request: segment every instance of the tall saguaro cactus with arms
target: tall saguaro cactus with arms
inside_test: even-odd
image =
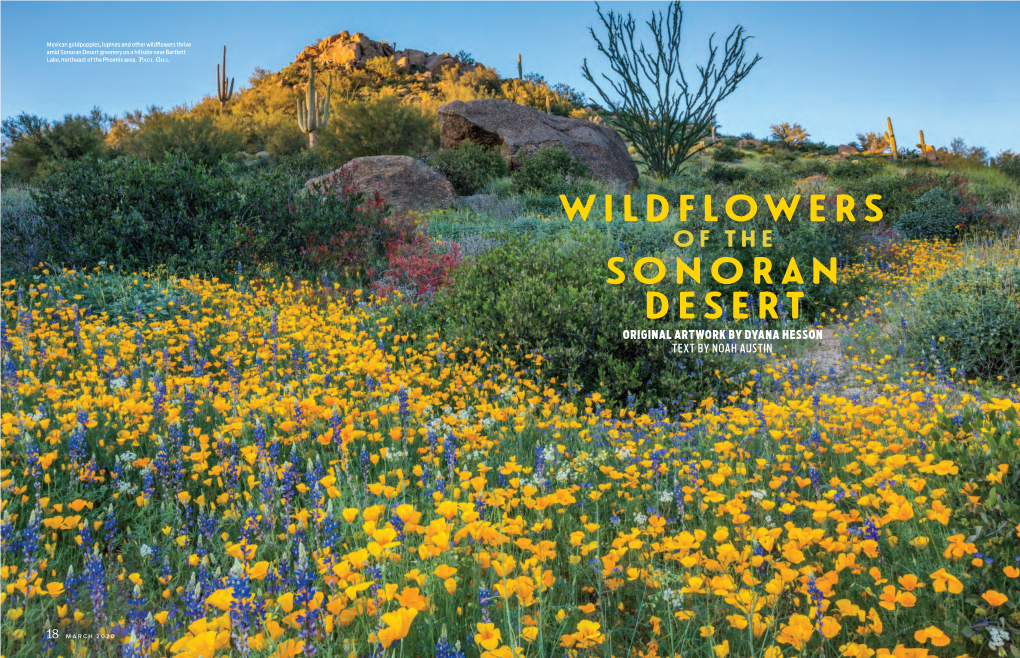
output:
[[[325,97],[318,96],[315,84],[315,77],[314,58],[309,63],[309,79],[305,99],[298,98],[297,103],[297,116],[300,130],[309,135],[309,145],[313,150],[316,145],[316,132],[321,128],[325,127],[329,118],[329,104],[331,93],[332,79],[330,78]]]
[[[230,78],[228,87],[228,82],[226,74],[226,46],[224,45],[223,49],[222,72],[220,65],[217,65],[217,97],[221,104],[221,109],[225,107],[226,102],[232,98],[234,85],[234,79]]]

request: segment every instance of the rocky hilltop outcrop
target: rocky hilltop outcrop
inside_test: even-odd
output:
[[[376,41],[359,32],[352,34],[347,31],[342,31],[305,48],[291,65],[303,65],[313,58],[326,69],[345,70],[364,67],[370,59],[381,57],[393,58],[398,70],[407,71],[415,70],[440,73],[444,67],[454,66],[463,69],[473,69],[475,64],[462,62],[458,56],[447,53],[428,52],[411,48],[397,50],[395,45],[385,41]]]

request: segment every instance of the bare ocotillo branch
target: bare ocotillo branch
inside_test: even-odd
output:
[[[597,3],[598,14],[606,31],[605,41],[589,28],[599,50],[608,60],[612,74],[602,73],[598,82],[590,70],[586,58],[582,68],[583,75],[596,89],[612,115],[611,123],[634,147],[649,173],[657,177],[669,177],[677,174],[684,162],[702,149],[698,144],[708,133],[716,118],[716,106],[734,91],[761,58],[757,55],[749,62],[745,61],[745,44],[748,39],[742,26],[735,27],[725,41],[721,61],[717,61],[720,52],[713,35],[709,41],[709,55],[706,64],[696,66],[698,76],[689,81],[680,63],[681,30],[683,15],[679,0],[669,4],[666,14],[654,12],[647,24],[652,36],[652,48],[648,49],[643,42],[635,44],[636,22],[630,13],[625,17],[611,10],[605,14]]]

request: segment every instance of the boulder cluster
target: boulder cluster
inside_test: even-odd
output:
[[[436,74],[441,72],[443,68],[452,66],[469,70],[476,66],[462,62],[458,56],[447,53],[431,53],[411,48],[397,50],[395,45],[385,41],[376,41],[359,32],[352,34],[347,31],[342,31],[305,48],[298,56],[293,64],[302,65],[314,57],[318,63],[332,69],[342,69],[347,70],[364,67],[369,60],[380,57],[393,58],[398,70],[407,71],[413,70],[426,71]]]

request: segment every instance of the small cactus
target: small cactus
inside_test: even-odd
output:
[[[889,145],[892,158],[894,160],[898,159],[898,151],[893,128],[890,117],[887,117],[887,131],[884,136]]]
[[[300,130],[309,135],[309,145],[313,150],[316,145],[316,132],[327,125],[329,117],[329,105],[331,93],[332,81],[331,76],[324,99],[316,94],[315,83],[314,57],[309,63],[309,79],[305,99],[297,98],[297,116]]]
[[[221,104],[221,109],[225,107],[227,101],[232,98],[234,86],[234,78],[229,78],[229,87],[226,72],[226,46],[224,45],[223,50],[222,73],[220,65],[217,65],[217,97]]]
[[[521,54],[519,53],[517,58],[518,76],[518,80],[523,80],[523,72]]]

